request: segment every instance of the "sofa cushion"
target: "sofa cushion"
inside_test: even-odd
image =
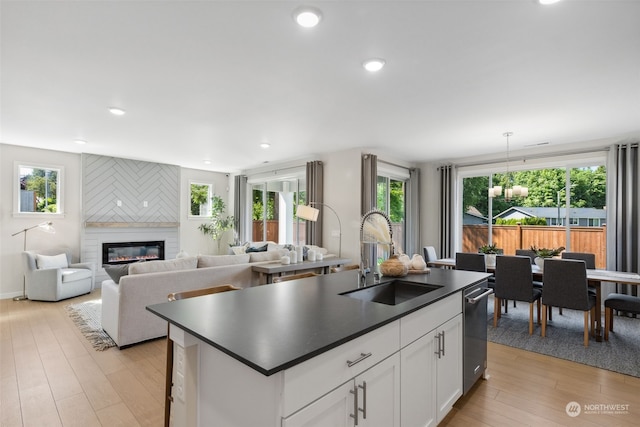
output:
[[[90,269],[78,268],[63,268],[61,274],[62,272],[62,283],[67,283],[92,277],[93,273]]]
[[[187,257],[185,258],[166,260],[150,261],[139,263],[132,263],[129,267],[129,275],[138,274],[172,271],[196,269],[197,267],[198,257]]]
[[[250,262],[250,254],[243,254],[239,255],[198,255],[197,267],[200,268],[215,267],[219,266],[239,264],[246,263]]]
[[[66,268],[68,267],[68,261],[65,253],[51,256],[36,254],[36,260],[37,268],[40,269]]]
[[[104,264],[102,267],[109,276],[114,282],[114,283],[119,284],[119,279],[129,273],[129,264],[122,264],[116,265],[108,264]]]
[[[252,263],[256,262],[275,261],[279,260],[284,255],[289,252],[285,249],[275,250],[271,251],[261,252],[250,253],[250,262]]]

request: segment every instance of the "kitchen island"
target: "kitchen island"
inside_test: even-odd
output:
[[[341,295],[356,288],[358,281],[356,270],[150,306],[146,308],[170,323],[170,335],[176,344],[177,364],[174,379],[174,417],[180,418],[180,425],[269,426],[305,425],[308,419],[321,419],[320,425],[356,425],[400,425],[400,414],[413,407],[409,401],[400,405],[400,389],[421,375],[400,370],[400,365],[411,366],[410,349],[421,342],[429,348],[420,352],[427,355],[434,345],[433,358],[451,360],[454,390],[437,409],[445,414],[461,393],[463,375],[453,375],[462,369],[462,290],[485,281],[488,274],[462,271],[433,269],[430,273],[410,275],[402,279],[424,285],[435,285],[436,289],[397,305],[382,304]],[[428,377],[437,371],[434,365],[427,374],[428,387],[434,394],[440,392]],[[446,337],[438,328],[451,320],[453,329]],[[372,374],[368,387],[358,382],[357,376]],[[418,403],[423,406],[434,396],[425,396]],[[388,383],[383,387],[373,388],[377,380]],[[391,393],[391,397],[379,395],[378,390]],[[372,403],[377,398],[384,399],[385,404]],[[325,417],[327,408],[334,412]],[[446,353],[444,345],[452,346]]]

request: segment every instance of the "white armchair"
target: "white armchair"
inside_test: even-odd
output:
[[[93,263],[71,263],[71,251],[68,247],[37,251],[23,251],[23,257],[26,293],[29,300],[57,301],[89,293],[94,289],[95,269]]]

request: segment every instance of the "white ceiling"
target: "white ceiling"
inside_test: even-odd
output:
[[[231,172],[275,162],[357,147],[382,150],[410,162],[439,161],[505,151],[504,131],[513,131],[512,150],[548,141],[551,146],[640,134],[640,0],[567,1],[544,7],[531,0],[487,1],[308,1],[323,11],[323,21],[314,29],[304,29],[293,23],[292,12],[301,2],[286,1],[1,1],[1,143],[97,154],[181,165],[185,167]],[[365,72],[360,63],[368,57],[383,57],[388,63],[378,75]],[[128,112],[119,118],[106,111],[109,106],[119,106]],[[258,148],[263,140],[272,144],[268,150]],[[84,147],[73,143],[78,137],[88,142]]]

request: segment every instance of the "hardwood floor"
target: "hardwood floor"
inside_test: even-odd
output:
[[[102,352],[94,350],[71,321],[64,308],[68,304],[100,298],[100,292],[96,291],[90,295],[56,303],[25,301],[0,300],[0,426],[163,426],[165,341],[161,339],[141,344],[122,350],[112,348]],[[479,382],[469,394],[458,401],[441,426],[550,426],[554,425],[597,426],[636,426],[640,417],[640,379],[550,357],[490,343],[488,363],[489,380]],[[625,414],[585,413],[583,405],[627,405]],[[575,418],[569,417],[565,410],[567,403],[578,402],[584,411]]]

